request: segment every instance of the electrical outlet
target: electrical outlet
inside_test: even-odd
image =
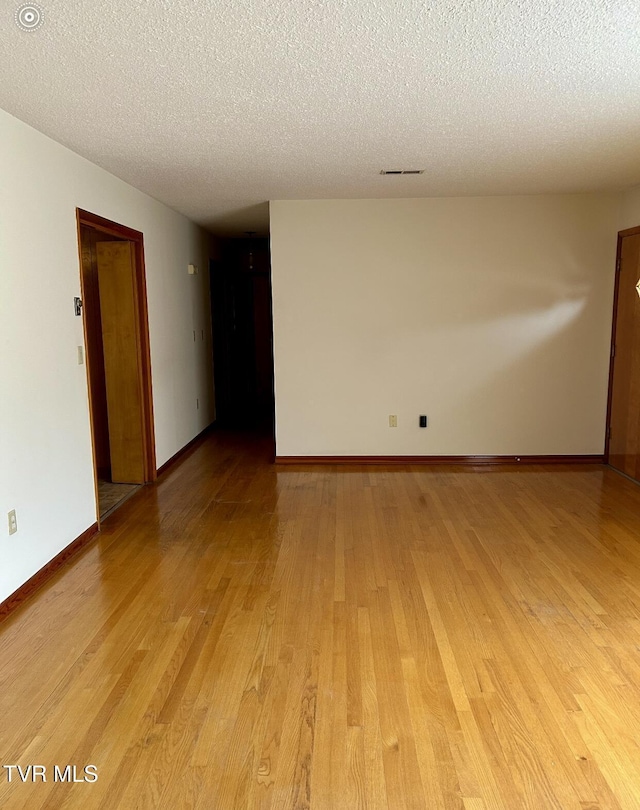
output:
[[[15,534],[18,530],[17,523],[16,511],[15,509],[8,512],[8,519],[9,535]]]
[[[389,415],[389,427],[397,427],[397,415]]]

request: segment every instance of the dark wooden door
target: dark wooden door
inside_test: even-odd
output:
[[[144,420],[142,406],[142,384],[138,345],[139,341],[136,318],[137,306],[134,273],[135,247],[132,242],[125,241],[96,243],[97,256],[109,430],[109,438],[112,481],[122,483],[145,483]]]
[[[640,480],[640,298],[637,288],[640,278],[640,229],[633,229],[633,233],[620,235],[618,272],[615,313],[610,402],[608,453],[609,464],[632,478]]]

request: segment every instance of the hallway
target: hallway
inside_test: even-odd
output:
[[[1,808],[156,808],[218,810],[261,808],[482,810],[636,808],[640,805],[640,488],[601,466],[469,468],[435,467],[280,467],[270,463],[270,446],[215,432],[152,485],[141,488],[104,523],[98,539],[0,627],[0,762],[47,767],[47,782],[0,777]],[[97,766],[98,781],[73,784],[53,782],[54,765]]]

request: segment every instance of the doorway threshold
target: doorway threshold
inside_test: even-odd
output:
[[[103,480],[98,480],[98,493],[100,516],[101,522],[110,515],[134,494],[142,485],[140,484],[129,484],[115,483]]]

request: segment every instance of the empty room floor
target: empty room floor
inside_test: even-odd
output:
[[[8,808],[196,808],[204,810],[267,808],[467,810],[640,808],[640,487],[602,466],[469,468],[381,467],[278,467],[269,462],[269,450],[214,433],[152,486],[142,488],[105,522],[97,541],[0,626],[0,807]],[[54,781],[54,766],[76,765],[77,783]],[[48,781],[32,781],[27,765],[44,765]],[[8,779],[6,765],[20,765],[28,780]],[[95,766],[98,781],[82,780],[88,765]]]

